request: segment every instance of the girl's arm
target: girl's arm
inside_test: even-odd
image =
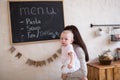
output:
[[[69,69],[72,68],[74,61],[74,54],[71,52],[69,52],[68,55],[70,58],[70,64],[69,62],[68,67]]]

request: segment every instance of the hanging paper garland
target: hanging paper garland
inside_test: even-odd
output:
[[[58,56],[60,53],[61,55],[61,49],[58,49],[56,53],[55,53],[50,57],[45,60],[37,61],[31,59],[27,59],[26,64],[30,65],[31,66],[32,65],[36,67],[37,67],[41,66],[39,67],[46,65],[47,62],[50,63],[54,61]],[[17,53],[15,56],[16,57],[19,59],[22,57],[22,53],[18,52]],[[16,52],[16,48],[12,46],[9,50],[12,54],[15,50]]]

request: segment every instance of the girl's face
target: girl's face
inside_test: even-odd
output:
[[[62,32],[60,37],[60,41],[62,45],[63,46],[67,46],[67,45],[72,43],[73,41],[73,34],[69,32]]]

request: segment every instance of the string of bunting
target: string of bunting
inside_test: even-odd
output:
[[[47,64],[47,63],[51,63],[52,62],[56,59],[57,59],[60,54],[61,54],[61,50],[59,49],[55,52],[57,53],[55,53],[51,56],[45,60],[36,61],[28,58],[26,62],[25,63],[31,66],[32,65],[36,67],[41,67]],[[22,53],[16,50],[17,49],[16,48],[12,46],[9,50],[11,53],[11,54],[15,52],[16,51],[17,51],[17,53],[15,56],[16,57],[19,59],[22,57]]]

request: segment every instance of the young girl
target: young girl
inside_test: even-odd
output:
[[[73,48],[73,45],[72,44],[74,40],[73,37],[74,37],[72,32],[68,30],[66,30],[62,32],[60,37],[62,48],[62,55],[61,53],[62,64],[63,64],[61,68],[62,72],[62,79],[65,80],[66,80],[67,76],[67,73],[71,73],[77,71],[80,67],[80,63]]]
[[[86,45],[85,44],[84,40],[83,40],[81,35],[78,29],[75,25],[69,25],[65,27],[64,30],[68,30],[72,32],[74,37],[73,46],[74,49],[80,62],[80,69],[74,72],[67,74],[67,80],[75,80],[73,79],[78,80],[88,80],[87,77],[87,72],[88,74],[87,68],[87,64],[85,63],[89,61],[89,57]]]

